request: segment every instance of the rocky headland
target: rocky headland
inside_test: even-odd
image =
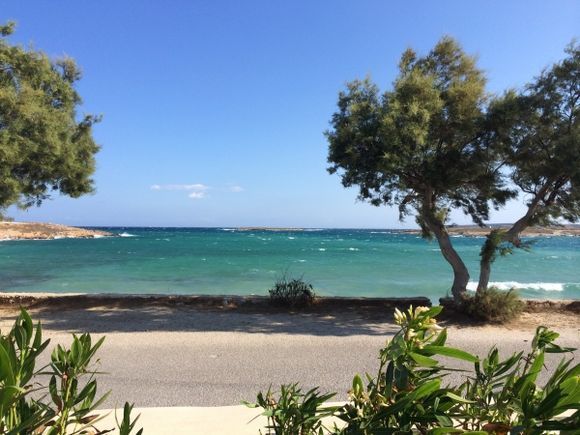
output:
[[[111,236],[112,234],[104,231],[73,227],[58,224],[46,223],[12,222],[5,222],[3,220],[0,224],[0,240],[34,240],[39,239],[43,240],[65,238],[96,238],[100,237]]]

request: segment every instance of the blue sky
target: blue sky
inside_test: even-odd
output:
[[[75,58],[85,73],[77,88],[85,101],[80,112],[103,114],[103,120],[95,129],[95,137],[102,146],[95,175],[97,194],[75,200],[58,197],[24,213],[11,208],[8,214],[19,220],[49,221],[75,225],[170,226],[232,226],[251,225],[326,227],[388,227],[415,226],[412,219],[399,224],[395,210],[378,208],[356,201],[356,191],[342,189],[338,176],[326,174],[327,145],[323,134],[345,82],[369,74],[383,89],[392,83],[401,51],[410,46],[424,53],[445,33],[458,39],[467,52],[479,55],[479,65],[487,71],[490,92],[521,85],[551,63],[563,57],[563,47],[580,34],[580,1],[493,0],[479,1],[242,1],[100,1],[96,2],[4,0],[0,2],[0,21],[15,20],[19,26],[11,41],[31,45],[56,57],[65,54]],[[513,221],[523,209],[517,202],[491,219],[496,222]],[[460,214],[453,217],[458,224],[467,222]]]

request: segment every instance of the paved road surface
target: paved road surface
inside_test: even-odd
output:
[[[322,390],[339,392],[335,400],[344,400],[354,373],[376,372],[378,350],[396,329],[387,319],[370,321],[356,316],[344,316],[340,319],[320,315],[252,314],[213,312],[171,308],[141,308],[133,310],[86,310],[46,311],[34,313],[36,319],[42,319],[46,336],[56,342],[69,343],[71,331],[91,331],[97,336],[104,334],[108,337],[99,355],[102,361],[101,369],[110,374],[99,377],[100,389],[113,391],[107,406],[121,405],[125,400],[134,402],[140,407],[165,406],[206,406],[239,404],[241,400],[253,400],[258,390],[297,380],[306,387],[320,386]],[[479,354],[495,344],[505,353],[528,348],[533,334],[533,325],[528,325],[527,330],[492,327],[467,328],[451,327],[449,344]],[[561,327],[563,345],[580,347],[579,332],[573,318]],[[0,325],[3,331],[9,325],[10,319],[3,315]]]

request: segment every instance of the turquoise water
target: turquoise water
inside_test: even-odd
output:
[[[442,258],[436,243],[429,243],[417,236],[384,230],[320,230],[279,232],[192,228],[108,228],[119,237],[91,239],[65,239],[41,241],[4,241],[0,243],[0,287],[5,291],[32,292],[146,293],[187,294],[265,294],[275,279],[286,273],[291,276],[302,276],[313,284],[319,294],[343,296],[402,296],[423,295],[435,299],[445,295],[451,283],[451,270]],[[504,288],[517,287],[523,296],[531,298],[580,298],[580,238],[576,237],[535,238],[532,252],[518,252],[514,255],[496,260],[491,281]],[[454,244],[467,263],[475,281],[481,238],[454,237]]]

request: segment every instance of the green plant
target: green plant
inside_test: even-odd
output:
[[[493,287],[480,290],[473,295],[464,299],[461,304],[461,309],[467,314],[475,318],[487,321],[497,322],[501,323],[515,319],[521,314],[524,304],[519,297],[518,293],[513,289],[507,291],[503,291]]]
[[[56,408],[56,415],[52,426],[48,431],[48,435],[66,435],[69,428],[73,426],[73,433],[77,433],[90,426],[98,419],[98,415],[92,413],[107,397],[108,393],[96,401],[97,383],[94,377],[96,373],[89,368],[93,357],[104,341],[104,336],[93,345],[90,335],[85,333],[79,336],[73,334],[73,341],[69,350],[58,344],[52,353],[50,367],[52,371],[44,373],[51,376],[49,383],[49,390],[50,396]],[[81,388],[81,382],[84,377],[89,377]]]
[[[7,433],[16,434],[23,433],[28,427],[37,427],[46,423],[54,416],[54,412],[48,407],[32,399],[28,399],[30,393],[37,390],[32,383],[34,377],[37,373],[36,368],[36,362],[38,357],[49,344],[49,340],[42,341],[42,329],[39,322],[34,328],[32,320],[26,311],[22,310],[10,332],[5,335],[0,333],[0,433]]]
[[[31,318],[25,310],[21,311],[8,335],[0,333],[0,435],[64,435],[98,433],[107,433],[112,431],[98,431],[94,424],[103,417],[95,411],[107,395],[95,400],[97,391],[96,371],[92,369],[92,361],[104,338],[97,341],[93,346],[90,334],[74,335],[70,349],[59,345],[52,352],[51,361],[47,366],[37,370],[36,365],[38,358],[48,345],[50,340],[42,341],[42,329],[39,322],[35,328]],[[133,429],[137,419],[131,422],[130,415],[133,406],[125,403],[123,420],[119,425],[120,435],[129,435]],[[40,380],[46,375],[50,376],[48,385],[44,385]],[[31,393],[36,393],[33,398]]]
[[[475,374],[459,387],[467,401],[462,405],[463,427],[490,432],[538,434],[553,430],[570,431],[580,428],[580,365],[571,366],[572,360],[562,360],[556,368],[544,387],[537,385],[537,379],[544,366],[544,353],[559,353],[568,352],[574,349],[560,347],[553,342],[559,335],[540,325],[536,331],[530,352],[524,356],[522,351],[502,361],[496,348],[492,348],[485,359],[480,363],[475,363]],[[573,414],[564,418],[558,418],[563,412],[576,410]]]
[[[297,383],[280,386],[279,396],[276,398],[270,387],[266,393],[258,392],[256,403],[243,402],[250,408],[262,407],[264,411],[261,415],[266,416],[268,421],[267,434],[278,435],[294,435],[323,434],[322,419],[333,414],[335,407],[323,407],[324,403],[336,394],[330,394],[320,395],[315,387],[304,394]]]
[[[395,321],[401,328],[380,352],[380,361],[378,373],[374,378],[366,374],[367,386],[359,375],[354,377],[349,402],[339,410],[338,415],[346,424],[339,434],[424,433],[436,427],[452,427],[453,423],[449,413],[461,399],[452,388],[442,386],[442,373],[453,369],[442,366],[432,356],[439,355],[474,362],[479,359],[464,351],[446,346],[447,331],[439,327],[434,318],[441,311],[441,307],[418,307],[413,310],[412,306],[406,313],[395,309]]]
[[[301,278],[288,278],[284,275],[275,282],[274,287],[269,290],[270,300],[273,304],[291,308],[297,308],[309,306],[314,302],[316,296],[312,285]]]
[[[297,399],[292,389],[282,390],[281,399],[275,400],[270,390],[265,395],[259,394],[257,403],[251,405],[262,407],[268,419],[268,429],[274,429],[274,434],[302,434],[367,435],[384,434],[433,435],[456,434],[472,435],[503,434],[534,435],[558,431],[562,434],[577,434],[580,427],[580,367],[570,359],[561,361],[543,387],[536,382],[544,368],[545,353],[561,353],[573,351],[555,344],[558,334],[542,326],[537,328],[529,354],[517,353],[504,360],[500,360],[498,349],[492,348],[483,360],[462,350],[446,346],[447,332],[436,324],[435,316],[441,311],[441,307],[418,307],[404,312],[395,310],[395,321],[401,328],[380,352],[379,370],[375,377],[366,374],[366,383],[358,374],[354,377],[347,404],[332,411],[324,406],[325,396],[316,394],[306,412],[296,413]],[[442,384],[446,373],[455,369],[440,364],[437,355],[474,362],[474,372],[459,386]],[[294,415],[307,416],[308,421],[319,422],[323,412],[325,417],[331,414],[343,421],[343,426],[330,428],[322,426],[291,426],[285,432],[283,423],[291,420],[295,423],[306,419],[292,419]]]
[[[121,421],[118,420],[116,416],[115,416],[118,428],[119,428],[119,435],[130,435],[134,428],[140,416],[139,414],[134,420],[131,420],[131,416],[133,405],[129,404],[130,403],[125,403],[123,413],[123,417]],[[135,435],[142,435],[144,429],[140,429]]]

